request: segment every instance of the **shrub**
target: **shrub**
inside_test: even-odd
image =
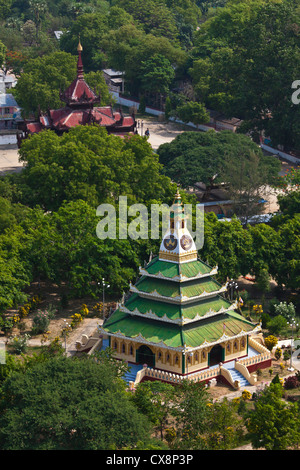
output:
[[[82,317],[84,317],[88,316],[89,312],[89,310],[86,304],[84,304],[81,306],[80,313]]]
[[[49,315],[47,311],[38,310],[34,317],[33,318],[33,331],[35,334],[44,333],[48,328],[50,321]]]
[[[72,328],[76,328],[76,327],[83,319],[81,314],[77,313],[75,313],[75,314],[71,316],[72,322],[71,321],[71,326]]]
[[[279,304],[274,306],[276,316],[277,315],[279,315],[284,317],[287,319],[288,319],[295,316],[295,307],[293,303],[291,301],[288,305],[287,302],[280,302]]]
[[[265,329],[267,328],[267,324],[271,321],[271,318],[269,314],[267,313],[262,313],[261,318],[262,328]]]
[[[287,322],[286,318],[282,315],[278,315],[272,319],[267,323],[267,327],[271,334],[275,334],[279,335],[282,330],[287,327]]]
[[[27,344],[28,340],[30,337],[30,335],[25,334],[24,336],[20,337],[15,337],[11,340],[11,344],[12,344],[14,348],[16,353],[19,354],[25,353],[27,349]]]
[[[248,390],[244,390],[242,393],[242,399],[245,400],[250,400],[252,395],[251,394]]]
[[[280,347],[277,347],[276,351],[275,349],[275,356],[276,360],[279,360],[282,355],[282,351]]]
[[[300,384],[297,377],[295,376],[291,376],[287,378],[286,378],[284,382],[284,387],[286,390],[291,389],[297,388]]]
[[[272,335],[268,335],[270,336],[266,337],[264,341],[266,346],[269,351],[271,351],[276,344],[278,343],[278,339],[274,336]]]
[[[268,307],[268,311],[270,314],[270,315],[274,316],[275,314],[275,305],[279,304],[280,301],[276,298],[271,298],[273,299],[270,299]]]

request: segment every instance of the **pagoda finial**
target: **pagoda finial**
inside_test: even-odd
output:
[[[82,62],[81,53],[83,49],[80,40],[80,34],[79,36],[79,42],[77,48],[78,53],[77,70],[77,78],[82,79],[83,79],[83,66]]]
[[[177,189],[174,200],[174,204],[180,204],[181,206],[181,197],[179,189],[179,186],[177,186]]]
[[[83,50],[80,40],[80,33],[79,35],[79,40],[77,48],[77,51],[80,52]]]

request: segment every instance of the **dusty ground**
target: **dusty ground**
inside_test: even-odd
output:
[[[90,326],[95,326],[94,330],[96,330],[96,325],[102,321],[102,315],[94,311],[93,310],[93,306],[98,302],[102,302],[102,299],[97,300],[97,299],[86,298],[80,299],[70,299],[67,307],[62,309],[60,302],[64,289],[49,283],[33,283],[29,290],[30,296],[38,295],[43,299],[39,307],[42,310],[46,309],[50,303],[58,309],[54,319],[51,320],[48,330],[49,332],[47,341],[51,341],[56,337],[61,337],[65,319],[70,324],[72,320],[71,316],[76,313],[79,313],[83,304],[86,304],[90,312],[88,316],[81,322],[77,328],[68,333],[67,343],[70,343],[78,339],[79,334],[86,330],[90,330]],[[25,324],[25,328],[22,333],[31,333],[32,329],[32,325],[33,313],[31,313],[21,321]],[[44,335],[40,334],[32,337],[28,344],[40,346]],[[109,311],[110,306],[114,306],[115,302],[105,302],[106,312]],[[18,310],[19,309],[12,309],[7,312],[11,315],[17,314]],[[19,328],[13,328],[12,335],[19,335]],[[4,340],[4,335],[0,333],[0,340]],[[93,334],[91,330],[89,334]]]

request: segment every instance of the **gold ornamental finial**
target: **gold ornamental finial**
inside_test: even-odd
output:
[[[83,50],[80,40],[80,34],[79,36],[79,40],[77,48],[77,51],[80,52]]]
[[[181,196],[179,190],[179,186],[177,186],[177,191],[174,199],[174,203],[181,203]]]

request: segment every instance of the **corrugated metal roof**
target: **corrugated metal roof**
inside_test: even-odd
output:
[[[156,291],[159,295],[172,298],[182,295],[188,297],[194,297],[202,294],[205,292],[209,293],[217,291],[221,288],[221,284],[215,280],[211,278],[207,278],[199,279],[191,281],[187,281],[183,283],[176,283],[171,281],[143,276],[138,282],[137,282],[135,286],[140,292],[149,293],[153,293]]]
[[[132,312],[136,310],[142,314],[153,314],[162,319],[165,316],[172,321],[175,321],[181,319],[193,320],[196,316],[200,317],[206,315],[209,311],[218,312],[222,309],[228,309],[231,307],[231,303],[219,295],[213,297],[206,300],[196,301],[191,304],[181,305],[183,304],[167,304],[161,301],[154,300],[150,299],[142,298],[137,294],[133,294],[130,299],[126,302],[125,307]]]
[[[196,348],[201,346],[206,342],[211,343],[219,341],[225,333],[228,337],[236,336],[242,332],[248,333],[254,329],[255,325],[245,319],[238,314],[232,315],[231,313],[221,314],[206,320],[201,320],[181,327],[176,325],[134,316],[120,311],[116,310],[112,316],[104,323],[103,328],[107,333],[114,334],[122,334],[124,337],[133,339],[141,335],[146,342],[157,344],[161,342],[171,348],[179,348],[183,347]]]
[[[17,107],[18,109],[18,105],[13,95],[11,94],[4,93],[0,93],[0,107]]]
[[[203,262],[199,260],[186,263],[173,263],[161,260],[157,256],[145,269],[149,274],[153,275],[157,275],[160,273],[164,276],[171,279],[181,274],[188,278],[196,277],[200,274],[206,274],[212,271],[212,267]]]

